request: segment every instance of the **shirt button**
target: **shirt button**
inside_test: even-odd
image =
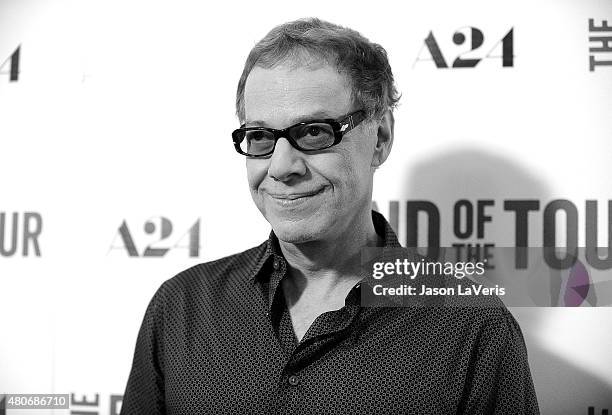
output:
[[[293,386],[297,386],[299,383],[299,377],[295,375],[291,375],[290,377],[289,375],[288,381],[289,385]]]
[[[275,258],[273,262],[273,267],[276,271],[278,269],[280,265],[280,261],[279,260]]]

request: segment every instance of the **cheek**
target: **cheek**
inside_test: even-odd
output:
[[[337,190],[342,192],[341,194],[343,199],[353,199],[360,194],[362,188],[367,187],[368,173],[369,172],[362,156],[352,151],[342,151],[334,155],[335,161],[325,164],[333,168],[326,169],[327,176]]]
[[[246,164],[247,176],[249,187],[252,191],[256,191],[266,176],[267,170],[267,165],[266,160],[254,159],[247,159]]]
[[[338,174],[339,178],[344,186],[344,198],[347,198],[349,202],[348,204],[361,203],[362,198],[367,194],[371,184],[371,159],[372,155],[368,150],[364,144],[358,148],[353,148],[343,154],[342,167],[338,171],[343,173]]]

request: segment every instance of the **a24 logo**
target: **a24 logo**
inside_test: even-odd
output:
[[[158,239],[152,241],[146,245],[140,255],[135,240],[133,230],[131,230],[126,220],[122,222],[117,231],[109,249],[109,253],[114,250],[125,250],[129,257],[164,257],[171,249],[186,249],[190,258],[200,256],[200,217],[184,232],[179,235],[174,241],[172,237],[174,229],[171,220],[162,216],[148,218],[143,224],[142,231],[147,235],[157,235]],[[121,244],[117,243],[120,239]]]
[[[458,29],[453,33],[452,40],[455,45],[461,46],[467,43],[470,49],[459,53],[451,63],[451,68],[473,68],[484,59],[491,59],[496,58],[501,59],[503,67],[514,67],[514,36],[512,28],[483,55],[476,52],[484,45],[485,37],[483,33],[480,29],[470,26],[466,26]],[[437,68],[449,68],[449,62],[443,53],[435,36],[432,31],[430,31],[423,44],[413,65],[413,69],[417,63],[425,61],[433,61]]]

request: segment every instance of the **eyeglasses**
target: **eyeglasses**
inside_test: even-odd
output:
[[[361,123],[366,117],[364,110],[358,110],[337,120],[331,119],[313,120],[296,124],[281,130],[263,127],[242,127],[233,131],[232,136],[235,148],[238,153],[251,157],[266,157],[273,153],[276,143],[281,137],[285,137],[295,149],[305,152],[311,152],[326,149],[338,144],[346,133]]]

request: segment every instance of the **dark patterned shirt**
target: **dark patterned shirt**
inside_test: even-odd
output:
[[[343,308],[321,314],[313,323],[301,341],[297,340],[279,283],[287,273],[287,265],[272,231],[267,241],[244,252],[193,267],[164,282],[150,301],[137,339],[133,363],[123,400],[121,414],[451,414],[538,414],[538,406],[528,364],[525,344],[517,322],[500,301],[496,307],[435,308],[415,307],[360,307],[359,283],[348,294]],[[396,235],[382,215],[372,212],[375,228],[387,247],[400,247]]]

